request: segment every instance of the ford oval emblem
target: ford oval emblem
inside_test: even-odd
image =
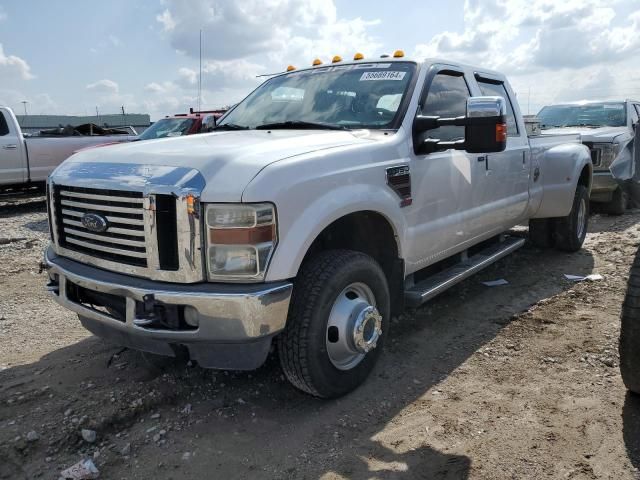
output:
[[[82,218],[82,223],[84,227],[88,230],[92,232],[100,233],[104,232],[108,229],[109,225],[107,219],[103,216],[98,214],[92,213],[86,213]]]

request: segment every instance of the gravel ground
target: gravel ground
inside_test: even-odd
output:
[[[597,478],[640,479],[640,400],[626,393],[619,376],[617,349],[619,313],[630,263],[640,242],[640,211],[632,211],[621,217],[594,216],[585,248],[572,256],[528,246],[419,309],[392,320],[391,338],[379,365],[365,386],[337,401],[320,401],[297,392],[285,381],[273,357],[257,372],[215,372],[180,362],[148,363],[140,354],[105,343],[83,330],[75,317],[48,298],[44,290],[45,274],[38,274],[38,264],[47,240],[47,222],[41,198],[0,204],[0,478],[57,478],[64,468],[89,457],[100,471],[100,478],[148,479],[213,478],[430,479]],[[604,280],[576,283],[565,280],[564,274],[582,275],[600,273]],[[502,278],[510,284],[490,289],[479,282]]]

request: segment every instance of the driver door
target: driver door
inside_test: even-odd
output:
[[[461,150],[450,150],[422,155],[414,150],[411,165],[413,188],[413,205],[408,215],[408,221],[414,231],[408,236],[410,240],[408,266],[413,271],[417,270],[464,249],[477,234],[474,230],[474,210],[482,203],[482,190],[486,181],[484,173],[485,165],[474,155]],[[450,118],[466,114],[466,100],[472,95],[464,71],[444,66],[433,68],[427,75],[421,108],[421,115]],[[456,141],[464,138],[464,127],[444,126],[423,133],[416,143],[420,143],[427,138],[436,138],[443,141]]]

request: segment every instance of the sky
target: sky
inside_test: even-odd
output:
[[[256,76],[283,71],[290,64],[300,67],[308,66],[316,56],[328,62],[336,54],[349,58],[357,51],[371,59],[402,48],[410,58],[420,59],[435,57],[493,68],[507,74],[515,90],[523,113],[535,113],[545,104],[586,99],[640,98],[640,0],[399,0],[379,2],[360,0],[121,0],[100,1],[0,0],[0,105],[10,106],[18,113],[24,113],[24,100],[29,114],[65,114],[86,115],[116,113],[124,106],[126,113],[149,113],[153,120],[169,114],[184,112],[197,105],[199,58],[199,34],[203,31],[202,109],[212,109],[238,102],[264,80]]]

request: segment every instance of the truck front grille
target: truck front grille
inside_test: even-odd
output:
[[[147,254],[143,204],[144,200],[141,192],[135,192],[63,186],[57,186],[54,197],[57,223],[58,244],[67,249],[98,258],[139,267],[147,267]],[[83,220],[86,214],[97,214],[108,221],[108,228],[102,232],[92,231],[85,227]]]

